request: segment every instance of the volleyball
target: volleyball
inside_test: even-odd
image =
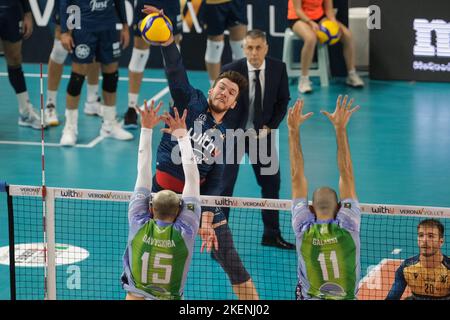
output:
[[[320,24],[320,30],[316,32],[320,43],[325,44],[333,45],[337,43],[340,39],[341,35],[339,25],[336,21],[326,20],[321,23]]]
[[[140,23],[139,27],[142,37],[146,42],[151,43],[163,43],[169,40],[172,33],[173,29],[172,23],[168,17],[159,13],[151,13],[144,18]]]

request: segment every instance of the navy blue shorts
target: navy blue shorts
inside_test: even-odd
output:
[[[23,34],[22,23],[23,25],[21,8],[17,5],[11,7],[0,10],[0,39],[14,43],[22,40]]]
[[[108,64],[117,62],[121,54],[119,33],[115,28],[111,30],[87,32],[83,30],[74,29],[72,35],[75,43],[75,47],[71,55],[73,63],[88,64],[93,62],[94,60],[103,64]]]
[[[145,18],[146,14],[142,12],[144,5],[151,5],[155,7],[163,10],[165,15],[169,18],[172,23],[174,36],[182,32],[182,19],[180,11],[180,0],[140,0],[135,10],[135,20],[133,28],[135,36],[142,36],[138,27],[138,23]]]
[[[219,4],[211,4],[203,3],[201,11],[201,20],[205,29],[206,29],[207,35],[211,36],[222,35],[226,29],[239,25],[248,25],[247,14],[247,8],[244,0],[234,0],[230,2]]]
[[[213,224],[217,228],[227,223],[227,220],[225,214],[224,214],[222,209],[218,207],[210,207],[202,206],[202,212],[206,211],[210,211],[214,213]],[[158,183],[156,179],[156,175],[154,175],[152,179],[152,192],[158,192],[162,190],[164,190]],[[200,188],[200,194],[204,194],[202,192],[202,188]]]

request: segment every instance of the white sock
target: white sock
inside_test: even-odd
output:
[[[210,87],[213,87],[215,80],[209,80],[210,84]]]
[[[93,102],[97,101],[98,95],[98,84],[94,84],[94,85],[87,84],[87,101],[89,102]]]
[[[67,109],[67,107],[65,113],[66,121],[66,125],[70,125],[76,127],[77,127],[78,121],[78,109]]]
[[[354,69],[348,71],[348,75],[356,74],[356,70]]]
[[[19,106],[19,110],[20,114],[27,114],[29,110],[29,96],[27,91],[25,91],[21,93],[16,95],[18,100]]]
[[[129,108],[133,108],[133,107],[137,106],[138,98],[139,94],[129,93],[128,94],[128,106]]]
[[[102,105],[103,118],[105,122],[108,121],[108,122],[112,122],[115,120],[116,116],[116,106],[108,106]]]
[[[309,81],[309,75],[305,76],[302,75],[300,80],[303,81]]]
[[[57,91],[47,90],[47,95],[46,106],[50,103],[54,104],[56,106]]]

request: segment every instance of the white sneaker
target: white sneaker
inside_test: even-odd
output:
[[[87,101],[85,102],[84,113],[88,115],[98,116],[102,117],[102,110],[100,102],[97,100],[98,101],[91,102]]]
[[[53,103],[49,103],[46,107],[44,111],[44,116],[46,125],[51,126],[58,126],[59,124],[58,116],[57,114],[55,105]]]
[[[111,138],[119,140],[130,140],[134,138],[134,136],[129,132],[123,129],[119,123],[115,120],[113,121],[104,121],[101,128],[100,133],[101,137]]]
[[[73,125],[66,124],[63,131],[63,134],[60,140],[60,145],[63,146],[73,146],[76,144],[78,131],[76,126],[71,126]]]
[[[301,93],[308,93],[312,92],[311,82],[308,77],[301,77],[299,81],[298,87],[298,91]]]
[[[363,81],[356,73],[357,72],[353,72],[349,73],[347,78],[346,80],[346,84],[353,87],[362,87],[364,86],[364,82]]]
[[[31,127],[38,130],[41,129],[41,121],[40,117],[35,109],[30,105],[29,106],[27,113],[21,114],[19,115],[18,124],[21,126]],[[46,126],[44,122],[44,129],[45,127]]]

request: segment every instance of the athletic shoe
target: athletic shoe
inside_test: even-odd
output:
[[[57,114],[55,105],[53,103],[49,103],[46,107],[44,111],[44,116],[46,125],[51,126],[58,126],[59,124],[58,116]]]
[[[101,136],[107,138],[111,138],[119,140],[130,140],[134,138],[134,136],[129,132],[123,129],[119,123],[115,120],[113,121],[104,121],[101,128],[100,133]]]
[[[63,146],[73,146],[76,144],[78,131],[77,128],[77,126],[73,126],[66,123],[65,128],[64,126],[63,134],[60,140],[60,145]]]
[[[88,115],[98,116],[102,117],[102,110],[100,101],[100,97],[98,97],[97,101],[91,102],[87,101],[85,102],[84,113]]]
[[[346,80],[346,84],[352,87],[358,88],[358,87],[360,88],[364,86],[364,82],[363,81],[356,73],[357,72],[351,73],[349,73],[347,78]]]
[[[130,129],[136,129],[138,126],[137,121],[137,117],[138,119],[137,113],[134,109],[129,107],[127,111],[124,115],[124,121],[123,128]]]
[[[308,93],[312,92],[311,82],[308,77],[300,77],[299,83],[298,86],[298,90],[299,92],[305,94],[303,93]]]
[[[40,117],[34,108],[30,105],[29,106],[27,113],[21,114],[19,115],[18,124],[21,126],[31,127],[38,130],[41,129],[41,121]],[[46,125],[44,123],[44,129]]]

